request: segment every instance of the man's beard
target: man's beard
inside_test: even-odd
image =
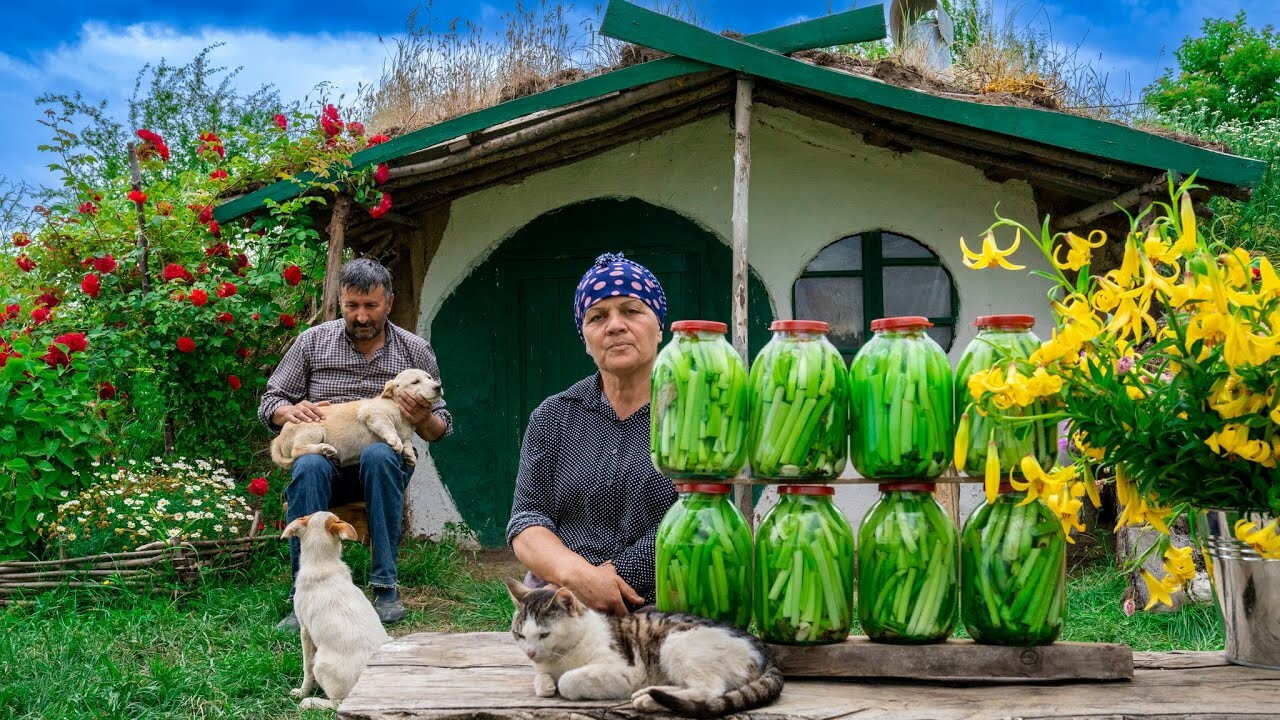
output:
[[[383,333],[384,326],[371,324],[367,326],[357,326],[353,328],[348,325],[345,331],[348,340],[370,340],[375,339]],[[356,334],[362,330],[366,332],[372,331],[372,334],[368,334],[367,337],[362,337]]]

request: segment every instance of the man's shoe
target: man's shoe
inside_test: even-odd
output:
[[[295,612],[292,611],[276,625],[276,630],[291,632],[300,632],[300,624]]]
[[[381,623],[387,625],[395,623],[403,619],[406,614],[406,610],[395,588],[375,588],[373,606]]]

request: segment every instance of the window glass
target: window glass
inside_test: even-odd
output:
[[[885,316],[919,315],[927,317],[940,317],[952,315],[951,300],[951,284],[946,270],[940,266],[889,266],[883,268],[883,288]]]
[[[855,235],[840,240],[824,248],[807,266],[806,272],[849,271],[862,269],[862,245],[860,236]]]
[[[795,285],[795,315],[797,319],[822,320],[830,325],[829,340],[838,348],[857,348],[864,341],[865,321],[863,315],[863,284],[861,279],[856,277],[824,277],[820,278],[800,278]]]

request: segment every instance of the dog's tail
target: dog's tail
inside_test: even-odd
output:
[[[289,470],[293,463],[293,458],[284,454],[285,445],[282,441],[283,437],[283,431],[282,434],[273,439],[270,445],[270,452],[273,462],[283,469]]]

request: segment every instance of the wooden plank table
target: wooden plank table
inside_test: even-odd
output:
[[[789,678],[782,697],[772,705],[747,714],[755,720],[918,719],[941,720],[1087,718],[1095,720],[1211,720],[1280,718],[1280,672],[1229,665],[1219,652],[1172,652],[1164,653],[1134,653],[1133,681],[1100,683],[1095,681],[1055,684],[947,684],[918,681],[862,681]],[[418,633],[394,640],[377,653],[337,715],[346,720],[629,720],[648,716],[612,702],[571,702],[556,698],[537,698],[532,691],[533,669],[507,633]]]

